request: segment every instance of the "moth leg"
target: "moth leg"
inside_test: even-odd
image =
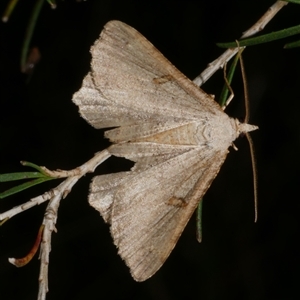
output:
[[[238,150],[237,146],[233,143],[232,142],[232,146],[235,151],[239,151]]]
[[[223,74],[226,85],[231,94],[222,107],[223,110],[227,107],[233,98],[234,97],[234,93],[233,90],[230,85],[231,80],[238,61],[240,61],[241,65],[242,70],[243,69],[242,58],[242,53],[245,48],[244,47],[240,48],[239,45],[238,41],[236,41],[237,45],[239,48],[239,50],[231,66],[231,68],[227,76],[226,72],[227,63],[224,64]],[[245,78],[243,75],[243,80]],[[243,74],[243,72],[241,73]]]
[[[224,67],[223,71],[224,69],[224,79],[227,87],[231,94],[230,95],[223,106],[222,107],[223,110],[225,110],[225,109],[229,104],[234,97],[234,93],[233,90],[230,85],[229,81],[228,81],[226,73],[227,63],[225,63]]]

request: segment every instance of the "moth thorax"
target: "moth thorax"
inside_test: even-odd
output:
[[[237,132],[237,125],[234,119],[229,118],[226,114],[223,114],[213,118],[209,118],[205,124],[204,123],[202,127],[198,126],[198,134],[197,132],[199,144],[203,144],[201,142],[212,147],[216,149],[221,149],[228,148],[232,143],[239,135],[239,132]]]

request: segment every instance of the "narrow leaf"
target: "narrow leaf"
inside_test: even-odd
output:
[[[281,39],[298,34],[300,34],[300,25],[299,25],[292,27],[278,31],[263,35],[256,37],[245,39],[239,41],[239,44],[241,47],[246,46],[250,46],[265,43],[272,41]],[[229,48],[236,47],[236,42],[231,42],[227,43],[217,43],[217,47],[218,46],[222,48]]]
[[[292,42],[285,45],[284,48],[287,49],[295,48],[300,47],[300,41],[294,41],[296,42]]]
[[[297,4],[300,4],[300,0],[284,0],[284,1]]]
[[[43,178],[38,178],[34,180],[21,184],[5,191],[1,193],[0,194],[0,199],[2,199],[14,194],[15,194],[29,188],[33,186],[44,182],[47,181],[55,179],[56,178],[46,177],[41,177]]]
[[[0,182],[8,182],[12,181],[28,179],[35,178],[50,177],[38,172],[17,172],[15,173],[0,174]]]
[[[24,167],[25,166],[31,167],[35,169],[44,175],[44,176],[49,177],[49,174],[48,174],[39,166],[33,163],[25,161],[21,161],[21,163]]]

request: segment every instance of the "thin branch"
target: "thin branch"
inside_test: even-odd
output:
[[[89,172],[94,172],[97,166],[111,156],[107,149],[103,150],[103,151],[96,153],[94,157],[86,163],[79,167],[73,170],[69,171],[60,171],[66,174],[72,174],[78,172],[80,173],[76,175],[73,175],[65,180],[62,184],[59,185],[60,191],[50,200],[44,215],[43,224],[44,226],[43,237],[40,250],[40,255],[41,263],[40,267],[38,300],[44,300],[48,291],[48,276],[49,256],[51,249],[51,236],[52,232],[56,230],[55,224],[56,224],[58,210],[60,202],[63,199],[69,194],[73,187],[80,178],[84,175]]]
[[[87,162],[82,165],[81,166],[69,171],[63,170],[59,170],[53,171],[49,170],[45,167],[41,167],[44,172],[49,176],[59,178],[63,178],[75,176],[79,175],[83,175],[87,173],[93,173],[97,167],[98,166],[104,161],[108,158],[109,158],[111,154],[109,154],[109,148],[95,154],[94,157]]]
[[[48,276],[49,256],[51,249],[51,236],[53,231],[57,232],[55,226],[57,219],[58,215],[58,210],[61,200],[66,197],[68,192],[70,192],[72,188],[81,176],[77,175],[78,176],[71,177],[65,180],[62,185],[60,185],[62,191],[49,201],[49,203],[45,212],[43,223],[44,227],[43,236],[40,251],[40,258],[41,262],[40,266],[39,283],[39,288],[38,299],[41,300],[45,299],[46,295],[48,291]]]
[[[215,72],[221,68],[223,68],[226,63],[240,50],[237,46],[236,48],[228,49],[218,58],[209,64],[207,68],[199,75],[192,81],[197,85],[200,86],[208,80]],[[254,25],[244,32],[241,38],[245,38],[253,35],[262,30],[271,20],[284,6],[288,4],[288,2],[282,1],[276,1],[268,10]]]
[[[97,153],[96,153],[94,157],[76,169],[69,171],[51,171],[45,168],[43,169],[49,174],[55,174],[55,176],[62,178],[68,176],[70,176],[55,188],[39,196],[32,199],[26,203],[16,207],[4,213],[0,214],[0,221],[9,219],[18,214],[34,206],[42,203],[48,200],[50,200],[45,212],[43,222],[44,229],[43,232],[43,236],[40,251],[40,257],[41,263],[40,267],[38,300],[44,300],[48,291],[48,276],[49,254],[51,250],[51,233],[56,230],[55,226],[57,218],[57,214],[60,202],[63,199],[68,195],[72,188],[80,178],[89,172],[93,172],[97,166],[111,156],[108,150],[109,148]],[[16,260],[17,259],[11,258],[9,260],[13,265]]]
[[[58,187],[52,190],[48,191],[41,195],[31,199],[27,202],[18,206],[15,207],[5,212],[0,214],[0,221],[4,220],[5,219],[9,219],[18,214],[24,211],[42,203],[49,200],[50,199],[55,196],[56,191],[58,190],[60,185]]]
[[[45,202],[61,194],[64,194],[68,191],[64,189],[65,185],[65,181],[59,185],[55,188],[51,190],[46,192],[43,194],[31,199],[27,202],[21,205],[15,207],[5,212],[0,214],[0,222],[5,219],[9,219],[18,214],[22,212],[35,206]],[[79,176],[77,180],[85,174],[90,172],[94,172],[95,168],[108,158],[111,157],[107,149],[102,151],[95,154],[94,157],[79,167],[69,171],[62,171],[64,170],[56,171],[51,171],[44,167],[42,168],[49,174],[55,174],[55,176],[59,178],[70,177],[75,177]]]

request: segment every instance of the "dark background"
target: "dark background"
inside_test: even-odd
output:
[[[231,150],[224,165],[205,197],[203,216],[203,242],[199,245],[195,238],[195,217],[192,218],[174,250],[162,268],[150,279],[143,283],[136,283],[131,277],[128,269],[118,255],[109,233],[109,228],[94,209],[88,205],[87,198],[89,183],[93,175],[88,175],[77,183],[68,197],[61,203],[57,224],[58,233],[53,233],[50,258],[48,299],[257,299],[299,299],[299,277],[300,261],[298,241],[300,232],[299,223],[299,166],[300,130],[299,123],[300,99],[299,92],[300,68],[299,49],[283,50],[283,44],[296,38],[248,48],[243,55],[247,74],[251,106],[251,122],[261,128],[252,134],[255,145],[258,171],[259,220],[254,224],[252,176],[249,147],[245,138],[235,142],[240,151]],[[108,142],[103,139],[103,131],[94,129],[79,117],[77,108],[71,101],[72,94],[80,88],[83,77],[88,72],[90,59],[89,49],[108,20],[117,19],[127,23],[141,32],[173,63],[192,80],[209,64],[223,52],[214,43],[235,40],[260,17],[274,1],[229,0],[209,1],[95,1],[78,2],[57,0],[57,10],[52,10],[45,2],[31,44],[40,48],[42,58],[31,76],[20,73],[20,57],[22,41],[34,1],[20,1],[8,24],[0,24],[0,173],[23,171],[18,161],[25,160],[54,169],[71,169],[88,160],[94,153],[107,147]],[[7,257],[23,257],[32,245],[42,220],[46,204],[42,204],[14,217],[0,228],[0,299],[36,299],[38,288],[39,261],[36,256],[29,265],[19,269],[8,263]],[[299,24],[300,7],[289,3],[267,27],[265,33]],[[0,210],[4,211],[25,202],[57,185],[57,182],[49,182],[0,201]],[[232,86],[236,95],[226,112],[231,116],[244,118],[244,100],[241,76],[238,72]],[[97,174],[128,170],[130,163],[110,158],[97,169]],[[223,84],[222,72],[220,71],[202,88],[207,92],[218,96]],[[7,1],[1,1],[0,11],[3,12]],[[1,184],[1,192],[8,186]]]

